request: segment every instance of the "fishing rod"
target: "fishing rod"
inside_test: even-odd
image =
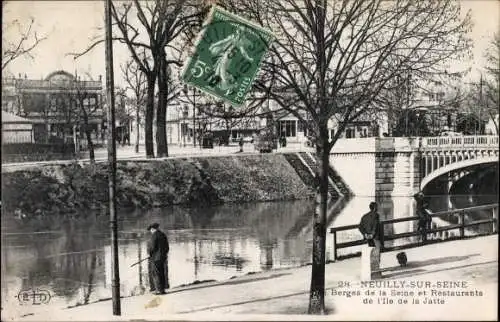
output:
[[[144,261],[149,259],[151,257],[146,257],[148,258],[145,258],[131,265],[130,267],[132,267],[141,263]]]

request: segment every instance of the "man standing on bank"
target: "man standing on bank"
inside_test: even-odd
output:
[[[380,235],[380,217],[377,211],[377,203],[371,202],[369,206],[370,211],[362,217],[359,225],[359,229],[365,239],[368,243],[367,247],[364,247],[362,251],[362,280],[370,280],[373,278],[377,278],[381,277],[380,268],[380,252],[381,248]]]
[[[149,275],[150,291],[156,295],[165,294],[165,289],[169,288],[168,277],[168,266],[167,257],[169,250],[169,243],[166,234],[159,229],[159,223],[153,223],[147,228],[151,233],[151,238],[148,244],[148,249],[149,259],[148,263]]]

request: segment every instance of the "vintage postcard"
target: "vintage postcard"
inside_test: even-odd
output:
[[[1,321],[201,320],[498,321],[498,214],[500,1],[277,0],[17,1],[2,1]]]

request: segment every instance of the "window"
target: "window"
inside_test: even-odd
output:
[[[330,131],[330,139],[334,139],[333,138],[335,134],[335,130],[333,129],[332,129]]]
[[[187,125],[186,123],[182,123],[181,126],[181,134],[182,136],[186,136],[188,134],[188,130]]]
[[[351,128],[347,128],[349,129],[346,129],[346,138],[355,138],[355,129]]]
[[[303,135],[306,136],[307,136],[307,123],[306,121],[302,121],[298,120],[297,123],[297,132],[303,132]]]
[[[282,121],[279,121],[279,135],[282,136],[291,137],[295,137],[296,135],[296,122],[298,121],[292,120],[286,120]]]

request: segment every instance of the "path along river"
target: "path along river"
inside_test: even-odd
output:
[[[209,208],[192,208],[174,207],[125,213],[119,212],[119,258],[122,296],[141,294],[148,290],[147,267],[146,262],[131,268],[131,264],[146,257],[146,225],[157,221],[168,234],[170,244],[169,265],[169,278],[171,287],[206,280],[223,280],[257,271],[304,265],[310,261],[311,249],[311,216],[315,206],[311,200],[306,201],[236,204],[230,204]],[[111,264],[109,226],[105,216],[90,213],[70,221],[51,219],[22,223],[7,214],[2,214],[2,286],[2,307],[17,308],[20,315],[33,310],[31,301],[24,301],[18,297],[20,290],[44,290],[51,294],[50,306],[63,307],[91,302],[111,296]],[[360,216],[367,212],[369,202],[373,201],[374,197],[355,197],[338,202],[329,223],[330,227],[359,223]],[[404,217],[415,214],[413,198],[387,198],[379,201],[380,211],[384,218]],[[431,207],[435,212],[449,207],[449,199],[439,196],[431,199]],[[331,259],[332,241],[328,233],[327,246],[327,259]],[[352,231],[351,235],[343,238],[359,238],[357,231]],[[402,230],[414,230],[413,224],[407,224]],[[486,196],[479,203],[489,203],[491,198]],[[471,197],[465,196],[463,202],[468,203]],[[475,198],[472,203],[478,204]]]

